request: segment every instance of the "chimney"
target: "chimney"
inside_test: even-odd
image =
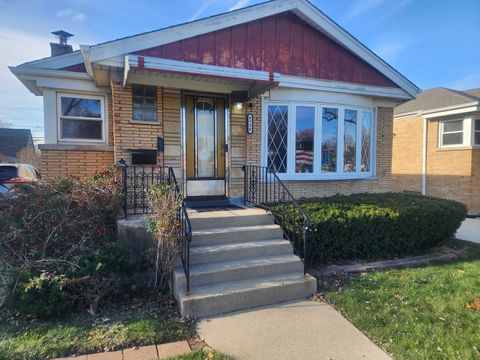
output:
[[[54,35],[58,38],[58,43],[50,43],[51,51],[51,56],[53,57],[73,52],[73,50],[72,45],[67,45],[68,38],[72,37],[74,35],[62,30],[58,30],[60,31],[55,31],[51,33]]]

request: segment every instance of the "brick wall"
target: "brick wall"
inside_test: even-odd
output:
[[[324,180],[286,181],[285,183],[295,197],[317,197],[332,196],[339,193],[344,194],[348,194],[364,192],[386,192],[391,190],[391,155],[393,116],[393,109],[389,108],[379,108],[377,115],[377,139],[376,164],[377,178],[373,180],[336,180],[328,181]],[[261,101],[257,98],[253,103],[254,107],[250,110],[254,115],[254,133],[251,135],[247,135],[247,163],[253,165],[259,165],[261,160]]]
[[[114,159],[112,151],[95,151],[65,150],[41,150],[41,170],[42,178],[46,180],[52,180],[58,177],[72,176],[82,178],[92,177],[95,173],[111,165]]]
[[[399,119],[394,121],[393,130],[392,172],[392,191],[404,191],[421,192],[422,188],[422,164],[423,142],[423,119],[419,116]]]
[[[131,149],[157,149],[157,136],[163,136],[163,88],[157,88],[157,121],[150,123],[133,122],[132,99],[132,89],[130,85],[123,86],[122,84],[112,83],[112,102],[113,124],[113,140],[115,159],[116,164],[122,158],[131,164]],[[163,166],[163,154],[159,152],[157,160],[159,166]]]
[[[429,120],[427,124],[428,132],[427,144],[426,183],[426,195],[455,200],[465,203],[469,209],[470,213],[480,213],[480,150],[473,150],[469,148],[458,148],[442,149],[438,148],[438,138],[439,124],[438,120]],[[395,119],[392,162],[393,191],[412,191],[421,192],[422,182],[423,140],[423,119],[418,117]]]

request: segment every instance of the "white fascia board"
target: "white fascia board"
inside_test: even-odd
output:
[[[83,59],[82,55],[80,51],[74,51],[74,52],[66,54],[53,57],[46,58],[25,63],[17,66],[18,68],[22,67],[29,68],[52,69],[59,69],[70,66],[78,64],[83,63]]]
[[[334,81],[318,80],[307,78],[284,75],[279,75],[275,75],[275,80],[279,82],[279,87],[299,88],[304,89],[346,93],[364,95],[375,97],[379,97],[391,99],[410,100],[411,96],[407,92],[400,88],[381,87],[349,83]]]
[[[82,53],[82,58],[86,68],[87,72],[87,73],[91,78],[95,80],[95,72],[94,72],[92,64],[90,60],[90,47],[85,45],[81,45],[80,47],[81,55]]]
[[[21,66],[15,67],[9,67],[10,71],[19,78],[31,79],[35,80],[39,77],[52,77],[56,78],[79,79],[90,80],[89,75],[84,73],[76,72],[61,70],[47,69],[33,68],[29,68]]]
[[[245,23],[294,9],[297,2],[296,0],[279,0],[265,3],[243,9],[214,16],[204,19],[162,29],[155,31],[109,42],[92,46],[91,49],[91,62],[97,62],[106,59],[170,43],[199,35],[216,31],[225,28]]]
[[[348,49],[371,65],[407,92],[413,99],[420,91],[420,89],[397,71],[377,55],[328,17],[307,1],[303,0],[297,0],[297,9],[295,13],[302,18],[305,16],[309,18],[313,26],[317,25],[317,29],[320,30],[337,41]]]
[[[422,118],[426,119],[430,119],[440,117],[455,115],[480,111],[480,107],[479,102],[473,102],[475,103],[461,105],[463,107],[449,107],[451,108],[438,109],[422,113]]]
[[[132,54],[128,55],[129,61],[129,66],[137,68],[143,68],[147,70],[159,70],[180,73],[186,73],[210,76],[214,76],[237,79],[244,79],[260,81],[270,81],[270,74],[265,71],[250,70],[201,64],[153,57],[146,57]],[[143,58],[143,66],[139,62],[139,58]]]

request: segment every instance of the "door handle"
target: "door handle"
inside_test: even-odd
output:
[[[224,147],[224,152],[228,152],[228,144],[225,144]]]

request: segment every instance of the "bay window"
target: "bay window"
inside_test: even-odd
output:
[[[105,134],[104,98],[100,96],[93,96],[66,94],[58,94],[58,114],[59,140],[71,141],[104,142]]]
[[[370,177],[374,175],[374,145],[375,126],[373,109],[368,109],[346,106],[345,107],[325,104],[305,104],[293,102],[287,103],[265,102],[265,114],[263,142],[263,164],[272,168],[284,179],[327,179],[358,178]]]

